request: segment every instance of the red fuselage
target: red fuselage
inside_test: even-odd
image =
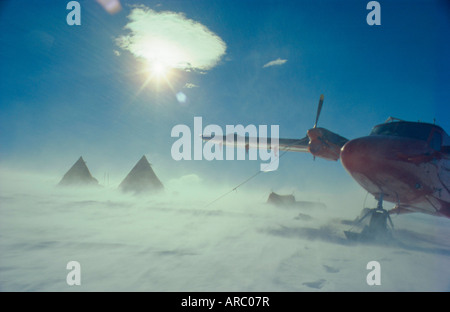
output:
[[[447,135],[441,128],[426,124],[430,130],[424,135],[412,135],[408,137],[393,131],[373,131],[371,135],[349,141],[342,147],[340,155],[342,164],[349,173],[361,186],[378,199],[383,193],[383,200],[397,204],[393,212],[403,213],[408,212],[420,212],[440,216],[450,217],[450,158],[447,152],[441,149],[443,138]],[[424,124],[402,122],[407,127],[412,127],[416,124],[422,126]],[[399,123],[391,123],[396,125],[388,127],[403,126]]]

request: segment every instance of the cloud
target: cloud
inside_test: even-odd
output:
[[[184,86],[184,88],[189,88],[187,89],[196,88],[199,86],[192,83],[186,83]]]
[[[202,71],[209,70],[216,66],[225,54],[226,50],[226,44],[222,39],[205,26],[198,22],[187,18],[183,13],[179,13],[167,11],[161,12],[156,12],[142,5],[133,9],[128,17],[129,21],[125,27],[129,33],[116,39],[116,42],[119,47],[132,53],[136,58],[142,58],[151,63],[156,62],[162,63],[166,66],[180,69],[188,71],[193,70]]]
[[[288,61],[286,59],[282,59],[278,58],[278,59],[271,61],[267,63],[262,67],[264,68],[274,66],[278,66],[282,65]]]

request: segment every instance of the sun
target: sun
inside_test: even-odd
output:
[[[176,79],[181,67],[182,70],[181,64],[179,60],[185,58],[183,50],[176,45],[168,41],[161,40],[157,41],[150,41],[143,45],[142,49],[145,53],[142,54],[143,64],[144,66],[142,72],[146,77],[144,83],[140,88],[139,92],[148,86],[157,91],[164,91],[167,87],[173,90],[175,93],[171,80]]]
[[[166,62],[161,58],[154,58],[151,60],[147,60],[142,72],[146,77],[138,92],[139,93],[147,87],[153,85],[153,87],[157,89],[157,91],[161,91],[164,85],[168,86],[169,88],[174,89],[170,81],[171,77],[173,74],[172,67],[170,63]]]
[[[167,75],[169,71],[169,66],[164,63],[163,61],[159,60],[155,60],[149,64],[148,69],[149,73],[152,78],[160,79],[163,78],[167,78]]]

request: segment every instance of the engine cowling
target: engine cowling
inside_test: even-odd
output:
[[[313,128],[309,130],[308,129],[307,134],[310,140],[308,146],[309,152],[315,156],[329,160],[337,161],[340,157],[340,153],[342,146],[349,140],[323,128]]]

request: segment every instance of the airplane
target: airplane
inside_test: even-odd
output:
[[[376,208],[370,209],[358,222],[371,215],[370,224],[360,233],[345,231],[345,235],[350,239],[360,239],[385,238],[391,235],[387,225],[388,219],[392,228],[394,228],[389,214],[400,214],[418,212],[436,216],[450,218],[450,136],[439,126],[431,123],[405,121],[395,118],[389,117],[384,123],[374,126],[369,135],[355,139],[349,140],[326,129],[317,126],[325,96],[321,95],[316,116],[316,120],[313,128],[308,130],[306,136],[301,139],[279,139],[278,149],[282,151],[305,152],[310,153],[314,156],[334,161],[340,159],[343,166],[356,182],[376,198],[378,203]],[[250,148],[270,148],[270,138],[263,140],[266,144],[259,145],[260,139],[252,140],[246,137],[240,142],[244,142],[246,151]],[[221,145],[227,145],[226,135],[222,137],[203,136],[204,141],[210,140]],[[383,208],[383,201],[394,203],[395,207],[388,211]],[[237,141],[235,135],[235,147]]]

